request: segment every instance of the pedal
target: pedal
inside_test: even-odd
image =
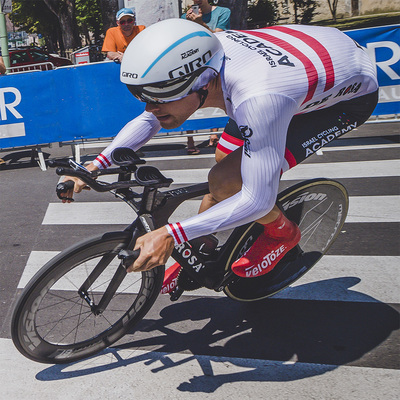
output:
[[[298,257],[302,255],[304,252],[301,248],[299,244],[297,244],[294,248],[289,251],[288,252],[282,259],[280,262],[284,261],[285,262],[291,262],[295,261]]]
[[[184,291],[184,289],[181,289],[178,285],[170,294],[170,300],[172,301],[176,301],[180,298]]]

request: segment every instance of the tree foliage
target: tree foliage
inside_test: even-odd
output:
[[[338,2],[338,0],[327,0],[328,2],[329,8],[332,15],[333,21],[334,22],[336,22],[336,13]]]
[[[61,34],[57,18],[55,16],[48,8],[42,0],[35,0],[33,1],[13,1],[13,8],[12,12],[9,16],[14,25],[20,30],[35,34],[41,34],[45,37],[50,51],[52,52],[61,47],[60,44]]]
[[[53,52],[63,52],[68,49],[74,50],[85,44],[98,44],[106,30],[115,24],[115,16],[118,6],[117,0],[13,0],[13,11],[10,15],[11,20],[17,28],[28,32],[42,34],[49,50]],[[266,26],[274,24],[278,19],[276,2],[272,0],[260,0],[251,3],[247,0],[208,0],[213,4],[231,8],[231,29],[242,29]],[[309,23],[316,13],[317,0],[291,0],[294,6],[296,23]],[[338,0],[327,0],[335,21],[337,4]]]
[[[81,47],[82,43],[82,39],[87,44],[98,41],[103,31],[103,21],[101,11],[101,5],[105,0],[13,0],[13,11],[10,15],[10,19],[19,30],[23,30],[29,33],[41,33],[45,38],[46,44],[49,50],[53,52],[57,51],[64,53],[64,49],[75,49]]]
[[[252,5],[248,6],[248,28],[252,29],[272,25],[276,23],[277,13],[276,8],[273,2],[269,0],[259,0]]]
[[[103,22],[101,12],[101,4],[100,0],[76,0],[76,15],[78,27],[80,32],[85,38],[86,44],[90,44],[92,42],[90,32],[94,33],[93,34],[93,41],[96,42],[100,41],[100,36],[103,32]]]
[[[76,0],[43,0],[49,9],[57,18],[59,22],[60,27],[62,34],[62,42],[65,49],[73,49],[79,47],[81,43],[79,35],[78,27],[76,18],[75,5]]]
[[[232,29],[247,29],[247,16],[248,0],[219,0],[217,1],[213,1],[213,4],[217,4],[218,6],[227,7],[231,10],[231,17],[230,24]]]
[[[316,0],[292,0],[294,5],[295,19],[295,23],[305,24],[309,24],[312,20],[314,16],[318,14],[316,11],[318,4]],[[336,1],[338,0],[333,0]]]

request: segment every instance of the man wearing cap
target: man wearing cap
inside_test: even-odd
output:
[[[103,52],[107,52],[107,58],[121,62],[124,53],[128,45],[137,34],[146,28],[142,25],[136,26],[136,17],[135,10],[131,8],[121,8],[116,15],[117,27],[113,27],[107,30],[102,49]]]

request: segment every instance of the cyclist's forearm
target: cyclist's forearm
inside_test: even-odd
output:
[[[111,155],[114,149],[121,147],[128,147],[136,151],[151,139],[161,128],[160,124],[154,115],[145,111],[136,118],[125,125],[107,148],[102,151],[94,161],[95,166],[100,169],[104,169],[111,166]]]
[[[176,245],[195,238],[217,232],[234,228],[256,220],[262,217],[272,209],[275,201],[273,193],[264,203],[254,204],[254,197],[247,189],[243,189],[239,193],[215,205],[202,213],[180,222],[166,225],[167,230],[174,239]]]

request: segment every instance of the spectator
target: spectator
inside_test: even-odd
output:
[[[230,17],[231,13],[230,9],[223,7],[208,4],[208,0],[194,0],[194,6],[198,6],[198,13],[196,13],[193,7],[188,10],[187,13],[183,14],[181,18],[187,19],[195,22],[203,26],[213,32],[217,32],[230,29]],[[188,154],[193,155],[199,154],[200,152],[195,145],[194,142],[193,136],[189,136],[187,142]],[[209,143],[207,147],[216,147],[219,139],[217,134],[210,134]],[[218,128],[212,128],[210,132],[217,132]],[[191,131],[187,132],[191,134]]]
[[[116,15],[116,19],[117,27],[113,27],[107,30],[102,49],[103,52],[107,52],[107,58],[121,62],[124,53],[128,45],[137,34],[146,28],[142,25],[136,25],[136,17],[135,10],[130,8],[121,8]]]
[[[193,21],[203,26],[213,32],[219,32],[225,30],[230,29],[230,17],[231,13],[230,9],[223,7],[208,4],[208,0],[194,0],[194,5],[199,6],[199,10],[198,14],[194,11],[193,7],[188,10],[187,13],[183,14],[182,17],[183,18]]]
[[[6,68],[2,57],[0,54],[0,75],[5,74],[6,70]]]

